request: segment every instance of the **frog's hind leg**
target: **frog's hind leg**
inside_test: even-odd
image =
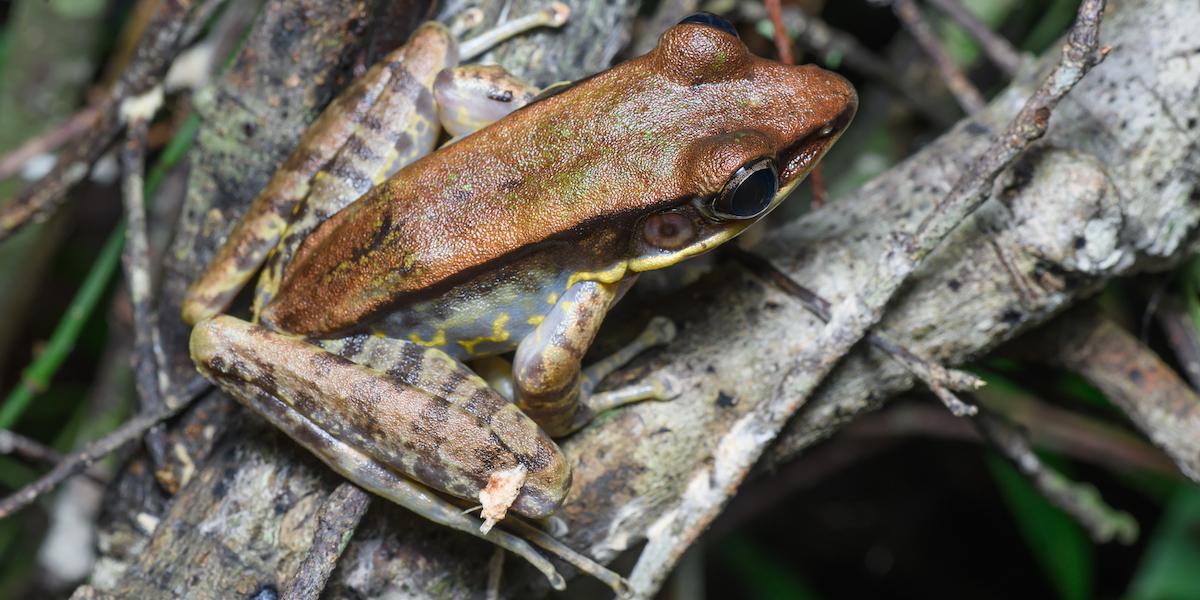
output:
[[[368,336],[373,345],[350,341],[341,351],[388,365],[380,370],[353,362],[299,338],[282,335],[232,317],[222,316],[200,323],[192,333],[191,356],[205,376],[315,454],[331,468],[357,484],[431,520],[490,541],[532,562],[561,590],[562,580],[547,560],[518,535],[496,528],[481,532],[482,521],[464,513],[460,507],[399,473],[409,473],[459,497],[476,499],[493,486],[497,474],[519,471],[524,479],[512,509],[537,518],[548,516],[558,507],[570,486],[569,466],[557,446],[514,406],[487,389],[484,382],[447,354],[410,343]],[[629,588],[622,578],[542,532],[522,527],[521,535],[577,568],[604,581],[621,595]],[[515,518],[503,522],[521,527]],[[336,348],[340,342],[326,342]]]
[[[563,579],[545,557],[518,536],[502,530],[480,531],[481,522],[419,483],[400,475],[393,465],[379,459],[380,450],[396,440],[378,439],[390,433],[378,427],[390,425],[403,429],[406,409],[416,410],[412,415],[434,423],[417,423],[424,428],[435,425],[438,418],[453,420],[454,415],[440,413],[426,401],[429,395],[408,386],[396,386],[380,373],[344,360],[302,340],[277,334],[232,317],[222,316],[198,324],[191,338],[192,356],[203,374],[314,454],[334,470],[369,491],[401,505],[437,523],[486,539],[520,556],[542,571],[556,589],[564,589]],[[421,454],[436,453],[442,444],[453,444],[453,440],[424,439],[408,445],[408,453],[421,461],[433,461],[435,457]],[[460,434],[463,424],[448,423]]]
[[[476,396],[482,389],[489,393],[495,393],[490,385],[464,365],[439,350],[407,341],[365,334],[345,338],[318,342],[323,348],[346,359],[371,367],[407,384],[427,389],[441,389],[450,391],[447,395],[458,397]],[[522,536],[583,572],[605,583],[621,597],[626,596],[630,590],[628,582],[619,575],[562,543],[551,535],[518,519],[507,519],[504,523],[515,528]],[[511,386],[511,365],[508,365],[509,383]],[[507,361],[500,361],[497,365],[507,365]]]

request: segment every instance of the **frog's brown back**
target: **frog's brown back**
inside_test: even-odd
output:
[[[399,304],[432,294],[546,239],[583,234],[591,227],[640,216],[699,195],[713,194],[746,157],[705,142],[751,129],[772,148],[785,148],[838,116],[854,93],[844,79],[813,66],[791,67],[754,57],[737,38],[700,25],[680,25],[666,32],[655,51],[599,74],[562,93],[526,107],[492,125],[415,162],[321,225],[304,241],[284,275],[278,295],[262,312],[264,322],[283,331],[321,337],[346,331]],[[611,250],[614,260],[623,257],[620,248]]]

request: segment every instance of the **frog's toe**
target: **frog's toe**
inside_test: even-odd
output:
[[[651,346],[667,344],[671,342],[677,337],[678,329],[674,322],[669,317],[661,316],[656,316],[651,319],[642,335],[645,336],[646,346]]]
[[[683,392],[683,385],[680,379],[672,374],[660,371],[651,377],[651,384],[656,387],[656,395],[651,399],[662,400],[670,400],[680,396]]]

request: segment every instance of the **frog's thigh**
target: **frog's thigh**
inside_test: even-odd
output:
[[[326,164],[343,145],[388,84],[399,65],[382,61],[370,69],[334,100],[309,127],[293,152],[275,173],[230,234],[201,277],[189,289],[183,303],[184,320],[193,324],[222,312],[252,276],[278,242],[291,219],[296,207],[308,193],[310,181],[321,167]]]
[[[522,467],[526,477],[511,508],[521,514],[541,519],[557,510],[570,486],[569,464],[556,445],[529,418],[494,393],[482,393],[464,373],[443,366],[453,360],[439,352],[446,361],[426,355],[421,364],[431,372],[445,369],[458,374],[439,378],[444,386],[427,391],[381,372],[343,359],[303,340],[281,335],[232,317],[221,316],[197,325],[191,337],[192,358],[203,373],[240,401],[272,421],[305,423],[306,429],[284,426],[286,432],[338,471],[382,495],[390,494],[358,479],[355,473],[382,470],[403,474],[452,495],[476,501],[494,476]],[[316,443],[307,429],[317,429],[337,440],[339,445]]]
[[[399,475],[334,437],[298,412],[283,405],[278,398],[258,390],[247,389],[240,392],[229,391],[276,427],[313,452],[335,471],[366,490],[406,508],[435,523],[452,528],[489,541],[525,559],[545,575],[556,590],[565,589],[565,582],[552,564],[525,540],[504,530],[494,529],[485,534],[480,532],[480,521],[463,512],[461,508],[440,497],[424,486]]]
[[[433,90],[438,109],[438,115],[443,127],[454,137],[465,136],[496,121],[528,103],[538,92],[537,88],[523,82],[498,65],[466,65],[442,70],[435,79]]]

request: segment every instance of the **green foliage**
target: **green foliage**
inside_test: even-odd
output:
[[[97,258],[69,306],[66,313],[52,334],[44,350],[35,361],[22,372],[21,381],[0,406],[0,429],[9,429],[20,418],[36,395],[46,388],[59,368],[73,349],[81,331],[102,298],[119,264],[124,240],[124,225],[113,231],[101,249]],[[168,169],[180,160],[194,139],[200,117],[192,115],[164,150],[158,162],[145,178],[145,198],[152,198]]]
[[[820,598],[796,573],[788,569],[749,538],[742,536],[732,536],[721,543],[720,555],[725,565],[738,575],[748,593],[747,597],[763,600],[816,600]]]
[[[1024,52],[1039,53],[1045,50],[1063,35],[1073,21],[1079,4],[1079,0],[1049,0],[1049,5],[1040,11],[1041,16],[1019,45]]]
[[[7,28],[0,28],[0,78],[4,77],[3,76],[4,67],[7,61],[8,51],[8,46],[9,34]]]
[[[959,66],[968,66],[974,64],[981,56],[980,47],[968,33],[948,18],[940,18],[939,32],[948,53]],[[995,30],[1010,16],[1020,3],[1016,0],[967,0],[962,4],[983,23]]]
[[[1083,531],[1071,518],[1049,502],[1013,467],[995,454],[988,454],[986,462],[1002,494],[1027,545],[1046,574],[1060,600],[1086,600],[1092,597],[1094,565],[1092,544]]]
[[[124,230],[123,226],[113,232],[102,248],[92,269],[72,300],[64,316],[57,326],[39,357],[22,372],[20,382],[0,406],[0,429],[10,429],[23,414],[35,396],[48,386],[51,379],[70,353],[83,328],[108,288],[108,284],[120,261]]]
[[[1126,595],[1129,600],[1180,600],[1200,597],[1200,577],[1197,573],[1197,568],[1200,564],[1200,490],[1188,485],[1181,487],[1168,503],[1166,511],[1151,540]]]

